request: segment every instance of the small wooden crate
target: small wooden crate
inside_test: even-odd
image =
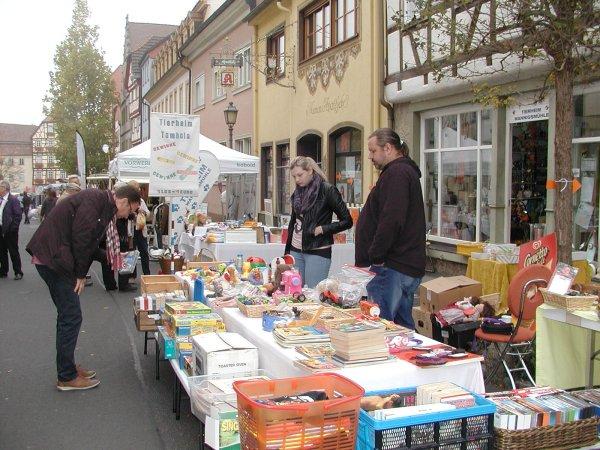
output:
[[[211,267],[217,266],[222,263],[225,263],[223,262],[217,261],[209,262],[201,261],[203,262],[197,261],[187,261],[184,266],[184,270],[195,269],[201,268],[202,269],[208,269]]]
[[[237,305],[239,309],[246,317],[253,318],[262,318],[263,312],[267,310],[271,305],[262,304],[256,305],[246,305],[238,300]]]
[[[176,290],[183,290],[180,280],[175,275],[141,275],[141,292],[143,293],[172,292]]]
[[[313,324],[317,327],[325,329],[329,331],[331,328],[343,323],[352,323],[356,321],[356,318],[351,314],[339,308],[327,307],[322,310],[318,320]],[[310,309],[302,311],[300,317],[301,319],[311,321],[317,310]]]
[[[598,299],[598,295],[582,295],[574,296],[562,295],[550,292],[545,288],[539,288],[546,304],[569,311],[576,311],[595,310],[597,307]]]

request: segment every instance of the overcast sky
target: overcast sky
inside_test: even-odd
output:
[[[43,98],[49,86],[49,71],[53,70],[53,58],[56,47],[65,37],[71,21],[73,0],[0,0],[0,123],[39,124],[43,119]],[[165,23],[179,25],[198,0],[172,0],[167,2],[156,0],[87,0],[91,14],[90,23],[99,27],[99,47],[105,54],[105,59],[112,70],[122,62],[125,18],[129,13],[129,20],[135,22]]]

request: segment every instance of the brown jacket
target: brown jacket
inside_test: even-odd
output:
[[[52,213],[40,225],[30,241],[27,245],[26,250],[37,258],[44,264],[64,277],[69,279],[84,278],[88,271],[94,255],[97,251],[99,243],[117,209],[111,195],[106,191],[95,189],[88,189],[69,196],[56,205]]]

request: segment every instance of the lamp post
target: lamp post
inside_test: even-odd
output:
[[[233,102],[230,102],[226,109],[224,111],[225,121],[229,129],[229,147],[233,149],[233,128],[236,122],[237,118],[238,111]]]

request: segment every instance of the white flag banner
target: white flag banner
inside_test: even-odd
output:
[[[85,148],[83,140],[80,134],[76,130],[76,146],[77,164],[78,174],[80,178],[82,190],[86,188],[86,159]]]
[[[199,202],[203,202],[213,184],[217,181],[220,174],[220,167],[219,162],[215,156],[210,152],[202,149],[199,153],[199,176],[198,180],[199,188],[199,193],[198,198]]]
[[[200,121],[198,116],[177,114],[151,113],[151,166],[149,182],[149,195],[166,197],[195,196],[199,193],[198,179],[199,175],[199,143]]]

